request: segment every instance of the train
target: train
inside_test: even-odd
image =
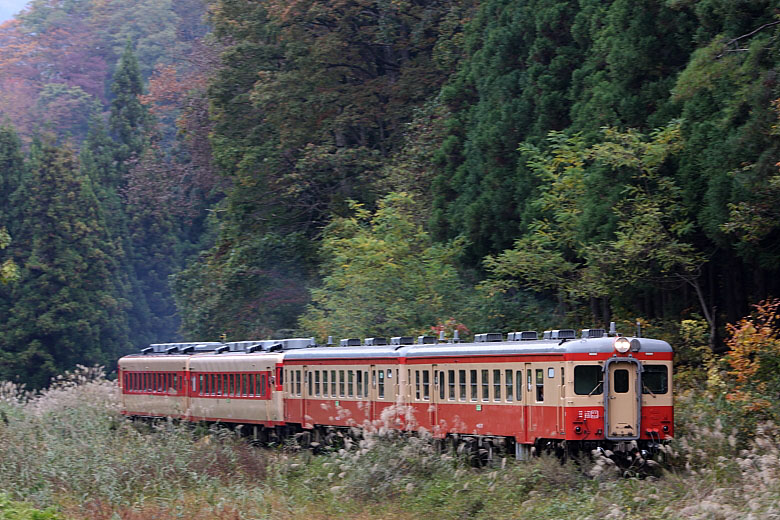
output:
[[[573,329],[546,330],[541,336],[535,331],[477,334],[471,343],[431,336],[351,339],[319,346],[313,338],[228,342],[155,344],[118,360],[122,413],[129,418],[168,418],[239,426],[260,442],[296,437],[312,445],[323,445],[337,432],[346,430],[387,429],[431,435],[437,441],[469,446],[485,454],[501,448],[523,461],[544,449],[568,452],[598,449],[627,454],[653,451],[674,437],[674,420],[672,377],[673,350],[665,340],[620,335],[612,329],[582,329],[578,337]]]

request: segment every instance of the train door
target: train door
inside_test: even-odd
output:
[[[560,380],[559,397],[557,405],[557,430],[560,435],[565,435],[565,416],[564,418],[565,410],[566,389],[565,376],[565,364],[561,362],[559,366],[560,374]]]
[[[303,386],[300,397],[301,401],[301,422],[304,428],[313,428],[311,421],[311,417],[308,413],[308,410],[311,405],[310,400],[313,394],[313,374],[309,369],[307,365],[302,367]]]
[[[537,436],[538,411],[535,404],[536,399],[536,395],[533,377],[533,371],[531,363],[525,363],[525,393],[524,391],[525,399],[524,403],[526,422],[526,441],[533,441]]]
[[[428,420],[434,434],[438,431],[438,405],[441,400],[439,396],[441,390],[445,388],[442,381],[443,375],[440,371],[438,365],[434,364],[431,367],[431,372],[433,381],[430,398],[430,404],[428,408]]]
[[[631,440],[639,438],[640,430],[639,420],[641,392],[639,388],[640,376],[636,360],[622,359],[609,360],[605,369],[607,376],[605,400],[605,419],[606,437],[610,440]]]
[[[382,378],[383,394],[384,392],[384,373],[374,365],[370,365],[370,369],[369,373],[370,381],[368,397],[369,400],[368,405],[368,410],[369,420],[373,422],[379,420],[379,411],[377,407],[377,403],[379,392],[379,386],[378,382],[379,378],[379,372],[382,372]]]

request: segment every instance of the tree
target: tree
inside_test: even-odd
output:
[[[423,332],[455,315],[461,299],[460,283],[454,263],[463,246],[462,241],[436,245],[420,224],[415,223],[413,200],[405,193],[392,193],[381,200],[376,211],[372,213],[357,203],[351,204],[355,215],[336,219],[325,228],[321,247],[323,284],[312,291],[312,303],[300,320],[300,325],[305,331],[323,338],[330,334],[344,337],[383,336]]]
[[[3,326],[0,376],[6,379],[19,378],[35,387],[40,387],[48,383],[51,377],[78,364],[102,364],[115,360],[117,355],[128,348],[128,330],[124,311],[125,304],[116,293],[113,282],[118,265],[114,255],[115,248],[108,233],[90,181],[81,171],[71,151],[44,144],[34,167],[20,189],[25,202],[19,213],[26,224],[18,238],[30,247],[23,259],[21,282],[12,290],[13,306]]]
[[[109,121],[109,127],[118,144],[116,152],[116,160],[121,164],[131,158],[139,156],[144,148],[145,131],[149,128],[149,117],[147,109],[141,102],[141,97],[143,93],[143,82],[131,41],[128,40],[113,77],[110,89],[113,96]]]
[[[537,291],[553,291],[564,309],[590,301],[595,320],[604,322],[609,321],[609,312],[603,312],[600,321],[593,300],[606,298],[614,304],[631,300],[641,293],[687,284],[695,289],[698,301],[714,335],[715,319],[699,285],[700,270],[707,258],[687,240],[694,228],[683,206],[680,190],[666,169],[670,159],[682,146],[679,121],[655,130],[648,137],[634,130],[622,132],[609,128],[604,130],[603,141],[588,148],[581,136],[569,137],[561,133],[551,133],[547,153],[530,145],[521,146],[529,158],[528,166],[538,175],[540,195],[533,203],[539,216],[529,225],[533,231],[517,240],[514,247],[484,261],[493,278],[486,284],[502,291],[518,283]],[[620,198],[610,204],[606,213],[598,202],[594,211],[593,202],[603,196],[601,180],[605,168]],[[600,228],[606,229],[600,233],[592,231]]]
[[[18,280],[19,276],[18,268],[12,259],[6,259],[0,266],[0,284],[6,284]],[[0,250],[7,248],[11,242],[11,238],[10,236],[5,228],[0,228]]]

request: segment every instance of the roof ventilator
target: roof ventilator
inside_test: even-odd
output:
[[[346,339],[341,339],[340,342],[340,346],[342,347],[361,346],[361,340],[358,338],[350,338]]]
[[[576,333],[574,329],[556,329],[551,331],[550,339],[557,340],[568,340],[576,338]]]
[[[503,340],[503,336],[502,333],[484,333],[475,335],[475,342],[481,343],[482,342],[499,342]]]
[[[390,345],[395,345],[399,346],[404,345],[412,345],[414,342],[414,338],[410,336],[400,336],[396,337],[392,337]]]
[[[436,337],[434,336],[430,336],[422,335],[417,337],[417,344],[435,344],[436,342]]]
[[[581,329],[581,338],[586,339],[601,338],[606,335],[606,329],[595,328],[597,329]]]
[[[387,338],[383,337],[372,337],[368,338],[365,338],[365,345],[368,346],[383,346],[387,345]]]

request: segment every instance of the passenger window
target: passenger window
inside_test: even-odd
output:
[[[267,379],[265,374],[261,374],[263,375],[260,375],[259,387],[256,391],[256,395],[263,397],[265,397],[267,388]]]
[[[359,398],[362,394],[362,371],[357,371],[356,376],[356,394]]]
[[[348,383],[348,396],[353,398],[354,394],[354,372],[353,370],[349,370],[347,371]]]
[[[470,375],[471,397],[470,395],[471,401],[478,401],[478,375],[477,370],[470,370]]]
[[[384,379],[385,374],[384,370],[379,370],[378,373],[378,397],[382,400],[385,396],[385,377]]]
[[[422,371],[423,381],[423,400],[430,400],[430,372],[429,370]]]
[[[296,395],[301,396],[302,394],[302,380],[301,373],[300,369],[295,371],[296,379]]]
[[[466,392],[466,370],[459,370],[459,399],[465,402],[467,393]]]
[[[506,402],[513,402],[513,370],[505,370],[506,394]]]
[[[337,387],[336,372],[335,370],[331,370],[331,397],[336,397],[337,395]],[[343,371],[342,373],[342,384],[343,382]]]
[[[516,400],[519,404],[522,400],[522,386],[523,382],[522,377],[522,370],[518,370],[516,373]]]
[[[339,370],[339,396],[344,397],[345,395],[345,371],[343,370]]]
[[[315,381],[314,382],[314,392],[315,396],[320,396],[320,371],[318,370],[314,372]]]
[[[329,371],[325,370],[322,373],[322,392],[324,397],[328,397],[329,393],[328,392],[328,372]]]
[[[449,397],[450,401],[455,399],[455,385],[456,387],[455,378],[455,370],[449,370],[448,373]]]
[[[616,369],[614,372],[614,379],[613,388],[616,393],[627,393],[629,390],[629,371],[626,369]]]
[[[420,394],[420,371],[416,369],[415,374],[415,390],[416,400],[420,400],[421,395]]]
[[[544,376],[543,369],[536,369],[536,402],[544,402]]]
[[[306,371],[305,373],[304,371],[304,376],[307,383],[307,388],[308,388],[307,392],[308,397],[313,395],[313,379],[312,372],[310,371]]]
[[[493,372],[493,379],[494,395],[493,397],[494,401],[501,401],[501,370],[496,368]]]
[[[574,367],[574,390],[576,395],[601,395],[603,392],[603,373],[601,365],[579,365]]]
[[[484,369],[481,370],[482,384],[482,401],[489,401],[489,370]]]
[[[643,390],[643,394],[666,394],[668,391],[668,370],[666,365],[646,365],[642,374]]]
[[[438,377],[436,383],[439,387],[439,399],[444,401],[446,393],[446,386],[445,371],[438,371]]]

